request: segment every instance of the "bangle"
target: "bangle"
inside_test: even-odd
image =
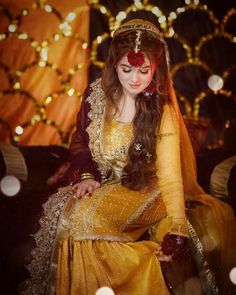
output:
[[[94,175],[90,173],[83,173],[81,174],[80,175],[80,181],[87,179],[95,179]]]

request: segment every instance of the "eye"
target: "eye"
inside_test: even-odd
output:
[[[149,70],[144,70],[140,69],[140,73],[144,74],[148,74]]]
[[[122,68],[122,71],[125,73],[130,73],[131,71],[131,69],[127,68]]]
[[[139,69],[140,73],[144,74],[148,74],[149,72],[149,68],[141,68]]]

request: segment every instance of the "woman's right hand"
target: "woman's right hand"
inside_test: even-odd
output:
[[[78,183],[77,183],[71,187],[71,190],[76,191],[76,195],[78,199],[81,199],[84,195],[88,193],[91,196],[94,190],[100,187],[101,184],[93,179],[86,179],[82,181]]]

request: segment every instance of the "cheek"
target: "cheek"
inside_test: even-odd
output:
[[[122,84],[122,80],[123,81],[127,80],[127,77],[128,75],[122,71],[119,71],[117,72],[118,78]]]
[[[153,75],[149,74],[151,75],[144,76],[143,81],[144,85],[147,86],[151,83]]]

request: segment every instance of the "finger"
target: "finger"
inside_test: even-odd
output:
[[[73,185],[72,185],[70,189],[72,191],[76,191],[78,187],[78,183]]]
[[[96,182],[94,186],[95,190],[96,189],[100,187],[100,183],[98,182]]]
[[[90,185],[90,186],[87,187],[87,191],[88,193],[92,193],[94,189],[94,187]]]
[[[82,198],[83,194],[84,196],[84,190],[82,186],[81,185],[79,186],[78,187],[76,191],[76,194],[79,199]]]
[[[160,251],[161,249],[161,245],[157,244],[157,250]]]
[[[85,187],[81,187],[80,192],[81,197],[83,197],[86,193],[86,188]]]
[[[79,189],[76,193],[76,197],[79,199],[83,198],[82,197],[82,195]]]
[[[172,261],[172,257],[171,256],[163,255],[158,255],[159,262],[160,261],[168,262]]]

